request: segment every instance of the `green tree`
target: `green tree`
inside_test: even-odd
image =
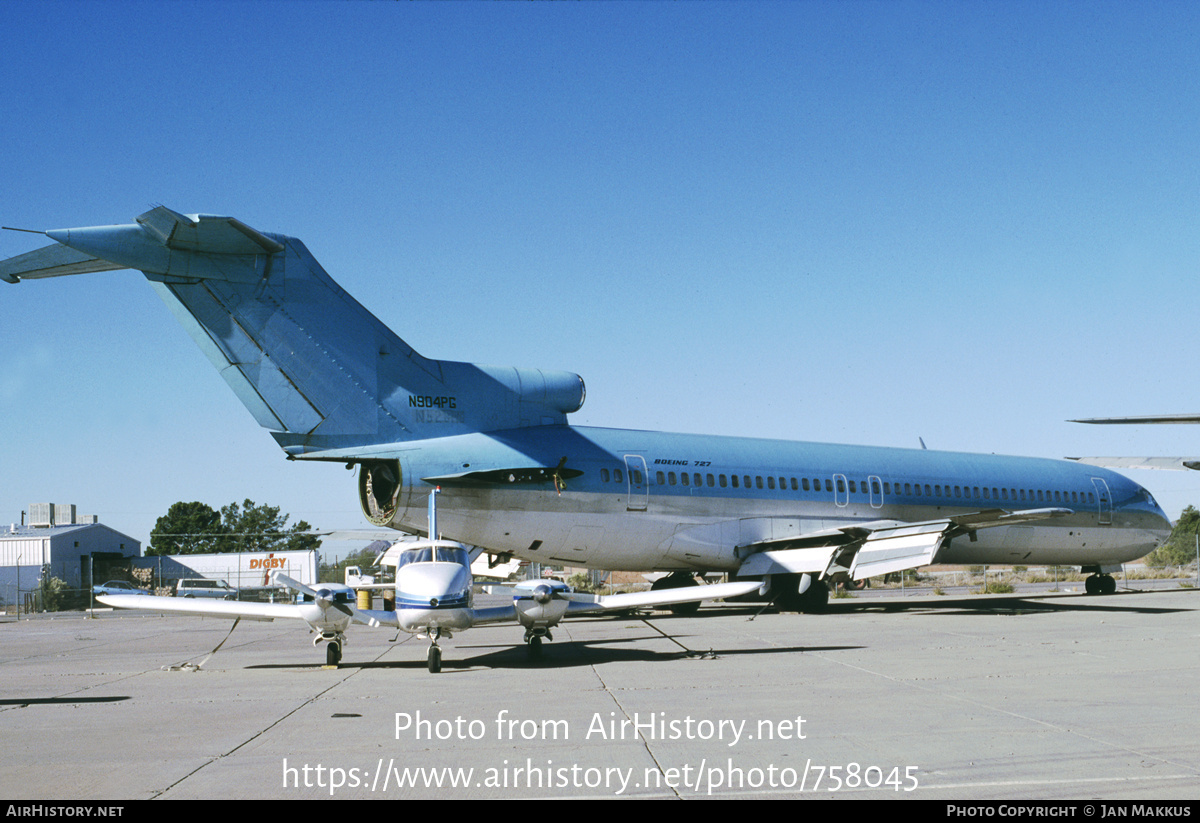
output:
[[[146,551],[150,555],[246,552],[317,549],[322,541],[314,535],[304,534],[313,528],[302,520],[291,527],[287,525],[290,515],[280,513],[279,507],[259,505],[248,499],[241,504],[231,503],[217,512],[206,504],[198,502],[172,504],[166,515],[158,519],[151,533],[151,545]]]
[[[1196,544],[1197,534],[1200,534],[1200,511],[1190,504],[1182,513],[1166,543],[1148,555],[1146,559],[1147,565],[1158,567],[1163,566],[1184,565],[1193,561],[1196,557]]]
[[[221,508],[221,520],[225,535],[221,540],[217,551],[226,552],[299,550],[317,549],[320,545],[320,538],[304,533],[313,529],[304,519],[288,529],[289,514],[281,514],[278,506],[258,505],[246,498],[242,504],[232,503]]]
[[[208,553],[222,550],[217,547],[226,532],[219,513],[206,504],[195,502],[177,502],[170,507],[167,514],[157,520],[151,535],[150,547],[146,551],[146,555],[167,555]]]

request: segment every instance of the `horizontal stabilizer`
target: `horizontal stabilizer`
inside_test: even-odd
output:
[[[36,279],[105,271],[119,270],[127,267],[123,265],[94,257],[85,253],[56,243],[52,245],[0,261],[0,279],[14,284],[26,279]]]
[[[243,255],[274,254],[285,250],[283,245],[234,218],[214,215],[181,215],[162,205],[137,217],[136,222],[164,245],[171,249],[200,252],[211,254],[239,254]]]

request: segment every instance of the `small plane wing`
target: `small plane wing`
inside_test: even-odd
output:
[[[941,548],[953,537],[968,534],[978,529],[1038,521],[1072,514],[1072,510],[1059,508],[1020,510],[989,509],[937,520],[912,523],[890,520],[882,520],[797,536],[764,541],[746,548],[761,549],[748,556],[738,572],[739,576],[756,576],[785,573],[804,573],[824,576],[842,572],[856,580],[933,564]]]
[[[126,609],[138,609],[162,612],[223,617],[237,617],[268,622],[277,619],[304,619],[300,609],[295,605],[169,597],[129,595],[103,595],[96,597],[97,601],[112,607]]]
[[[752,593],[763,587],[762,581],[738,581],[725,583],[600,596],[571,593],[559,595],[569,601],[567,613],[569,615],[652,607],[735,597]]]

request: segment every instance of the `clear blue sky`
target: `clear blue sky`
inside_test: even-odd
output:
[[[1193,3],[187,3],[8,2],[0,4],[3,36],[0,223],[37,230],[127,222],[159,202],[181,212],[230,214],[259,229],[300,236],[336,280],[426,356],[573,371],[588,382],[579,424],[905,446],[1055,457],[1076,454],[1200,454],[1197,427],[1093,428],[1064,422],[1081,416],[1200,411],[1194,376],[1200,201],[1200,9]],[[177,500],[269,502],[320,527],[363,527],[351,474],[338,466],[289,465],[136,272],[115,272],[0,287],[1,523],[14,522],[32,501],[68,502],[145,542],[156,518]],[[1139,472],[1171,516],[1200,498],[1200,474]],[[43,246],[38,236],[0,231],[0,258]]]

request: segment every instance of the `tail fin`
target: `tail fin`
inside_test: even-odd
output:
[[[583,405],[583,380],[576,374],[432,360],[421,356],[337,285],[297,238],[261,233],[232,218],[207,215],[182,215],[160,206],[138,217],[137,224],[47,231],[47,235],[73,252],[51,247],[0,262],[0,277],[9,281],[120,268],[140,269],[247,408],[290,456],[315,455],[322,451],[538,425],[565,424],[567,415]]]

